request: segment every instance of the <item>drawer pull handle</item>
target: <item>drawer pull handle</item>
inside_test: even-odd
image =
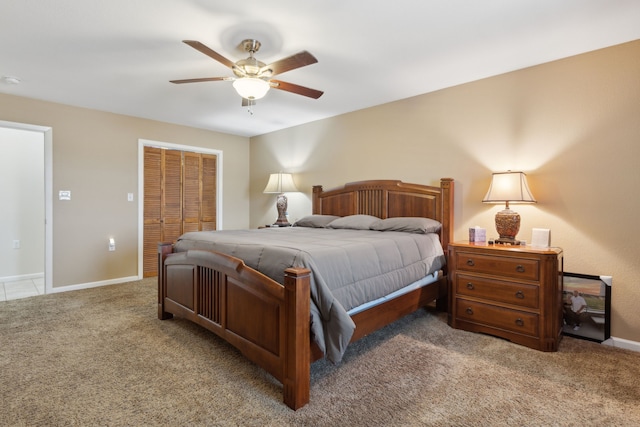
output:
[[[473,311],[471,307],[469,307],[466,309],[466,313],[469,315],[473,315]]]
[[[474,288],[474,287],[473,283],[469,282],[468,282],[466,286],[468,288],[466,289],[473,290]]]
[[[519,319],[516,319],[515,324],[518,326],[522,326],[520,327],[524,326],[524,322],[521,318],[517,318]]]
[[[525,297],[524,293],[520,290],[518,290],[515,294],[516,298],[522,299],[526,298]]]
[[[475,264],[473,260],[474,259],[468,259],[466,263],[469,266],[475,266]]]
[[[516,271],[522,273],[526,272],[525,271],[525,270],[524,266],[520,265],[519,264],[516,268]]]

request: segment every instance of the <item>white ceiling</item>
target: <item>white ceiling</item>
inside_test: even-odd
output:
[[[377,105],[640,38],[640,0],[393,0],[278,0],[274,1],[236,0],[3,0],[0,6],[0,75],[20,78],[18,85],[0,81],[0,92],[246,136],[253,136]],[[318,63],[278,75],[278,79],[325,91],[319,100],[272,89],[254,108],[251,116],[228,81],[173,85],[168,80],[233,75],[228,68],[181,42],[185,39],[198,40],[233,61],[248,56],[238,46],[245,38],[256,38],[263,44],[256,57],[267,64],[306,49],[318,59]]]

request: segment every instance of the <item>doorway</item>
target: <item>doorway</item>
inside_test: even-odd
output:
[[[3,202],[0,225],[0,282],[2,286],[0,299],[14,299],[48,293],[52,287],[52,128],[35,125],[0,121],[0,149],[3,153],[0,170],[0,179],[4,182],[13,182],[12,186],[3,186],[0,192]]]

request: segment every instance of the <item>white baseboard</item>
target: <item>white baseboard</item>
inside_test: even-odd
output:
[[[44,273],[34,273],[30,274],[18,275],[0,277],[0,283],[11,282],[19,281],[24,280],[40,279],[44,278]]]
[[[126,277],[95,282],[86,283],[82,284],[70,285],[57,287],[47,288],[45,293],[55,293],[86,289],[109,285],[124,283],[134,281],[140,280],[143,278],[136,276],[129,276],[131,277]]]
[[[611,337],[605,341],[601,344],[630,350],[640,352],[640,342],[633,341],[615,337]]]

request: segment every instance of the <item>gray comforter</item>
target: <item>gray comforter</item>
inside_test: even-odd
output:
[[[416,281],[442,268],[445,258],[437,234],[418,234],[390,231],[290,227],[286,228],[275,228],[186,233],[178,239],[174,249],[179,252],[194,249],[214,250],[240,258],[250,267],[261,272],[279,283],[283,283],[285,269],[291,267],[305,267],[311,269],[311,331],[315,340],[328,359],[334,363],[339,363],[356,327],[346,311],[364,303],[377,299]]]

